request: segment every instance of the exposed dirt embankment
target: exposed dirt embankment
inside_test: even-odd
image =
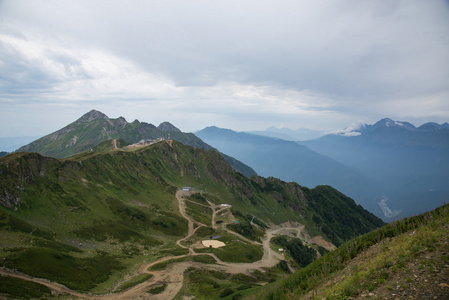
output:
[[[325,240],[324,239],[322,236],[318,235],[319,236],[315,236],[309,239],[308,242],[311,244],[315,244],[324,248],[329,251],[331,251],[337,248],[335,245]]]

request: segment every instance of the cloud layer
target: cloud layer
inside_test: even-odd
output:
[[[123,116],[153,123],[169,120],[184,130],[195,130],[211,124],[240,130],[260,129],[279,124],[294,128],[304,127],[331,130],[361,119],[373,122],[384,116],[418,122],[434,121],[443,122],[449,119],[449,9],[446,1],[280,1],[15,1],[0,1],[0,102],[2,106],[0,128],[13,124],[18,134],[27,127],[15,121],[27,118],[30,124],[39,120],[47,120],[58,111],[53,126],[63,125],[93,108],[102,110],[112,117]],[[45,133],[51,129],[43,125],[34,128]]]

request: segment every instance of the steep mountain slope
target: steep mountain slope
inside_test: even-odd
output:
[[[422,298],[447,299],[449,295],[449,288],[447,281],[449,274],[449,268],[447,255],[449,240],[449,204],[437,209],[415,217],[399,220],[350,241],[304,268],[278,281],[258,289],[245,299],[367,299],[397,299]]]
[[[72,289],[104,293],[110,290],[125,273],[144,261],[167,260],[181,254],[183,259],[189,253],[181,241],[195,245],[194,237],[212,235],[216,230],[228,240],[228,247],[213,253],[222,260],[242,262],[260,259],[261,245],[241,237],[236,237],[210,223],[215,217],[209,213],[222,203],[228,203],[232,208],[219,208],[240,216],[243,229],[258,231],[266,224],[298,221],[305,225],[311,235],[321,234],[336,244],[382,225],[382,221],[355,204],[352,200],[329,186],[321,186],[310,190],[292,182],[288,183],[272,178],[254,177],[250,179],[235,171],[216,151],[190,147],[179,142],[168,140],[131,151],[116,150],[107,152],[87,151],[72,158],[60,160],[33,153],[15,153],[0,159],[0,245],[1,265],[37,277],[61,283]],[[203,191],[191,200],[175,199],[176,190],[186,185]],[[192,248],[196,256],[204,257],[208,250]]]
[[[410,123],[394,121],[390,119],[383,119],[373,125],[366,125],[346,136],[336,135],[328,135],[316,140],[301,142],[301,144],[351,167],[363,174],[371,176],[381,184],[381,190],[392,209],[401,210],[403,215],[411,215],[423,212],[440,205],[449,198],[449,131],[447,123],[440,125],[433,123],[427,123],[417,128]]]
[[[244,163],[253,167],[257,173],[263,176],[273,176],[286,181],[294,181],[299,183],[303,186],[313,187],[317,185],[328,184],[348,195],[364,207],[378,216],[382,216],[382,211],[375,201],[379,194],[378,187],[375,181],[334,160],[313,151],[296,143],[273,138],[259,136],[246,133],[241,133],[215,127],[209,127],[195,133],[200,138],[220,151],[236,158]]]
[[[116,139],[121,139],[129,143],[136,143],[142,140],[151,140],[159,138],[170,138],[191,146],[208,150],[213,148],[201,140],[191,133],[184,133],[170,123],[166,122],[161,123],[158,127],[147,123],[136,120],[129,124],[122,116],[116,119],[111,119],[101,112],[92,110],[74,122],[55,132],[34,141],[18,149],[17,152],[36,152],[46,156],[58,158],[65,158],[75,154],[92,148],[105,140]],[[246,176],[250,177],[256,173],[249,167],[230,157],[224,156],[229,163],[237,170]]]

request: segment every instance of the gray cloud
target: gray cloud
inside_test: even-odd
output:
[[[238,119],[243,129],[264,128],[279,122],[294,128],[303,126],[326,130],[347,125],[361,119],[373,122],[380,117],[389,116],[418,122],[433,121],[441,122],[448,119],[449,75],[449,16],[447,2],[436,1],[222,1],[26,1],[0,1],[0,86],[0,104],[16,114],[30,106],[58,105],[75,108],[80,111],[103,107],[118,115],[125,110],[133,120],[145,109],[169,114],[180,107],[198,116],[195,122],[175,113],[190,131],[218,120],[221,126],[233,127]],[[107,108],[110,103],[122,106],[115,109]]]

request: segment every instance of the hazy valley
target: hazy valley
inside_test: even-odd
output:
[[[294,142],[271,137],[257,135],[213,127],[206,128],[196,133],[205,142],[251,166],[261,176],[274,176],[287,181],[294,181],[305,186],[312,187],[322,184],[329,184],[352,198],[371,212],[387,221],[400,217],[409,216],[425,212],[441,205],[449,198],[449,124],[426,123],[418,128],[407,122],[398,122],[388,119],[383,119],[373,125],[366,124],[355,130],[334,134],[329,134],[313,140]]]

